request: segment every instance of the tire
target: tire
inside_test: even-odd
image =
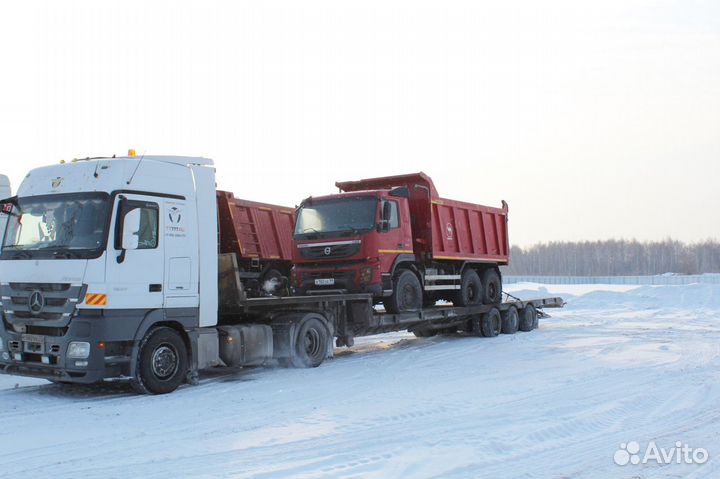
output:
[[[188,355],[187,348],[183,339],[177,331],[168,327],[158,327],[147,334],[140,344],[136,366],[135,377],[131,380],[131,384],[136,391],[149,394],[164,394],[172,392],[184,382],[188,371]]]
[[[473,269],[467,268],[463,273],[461,279],[461,286],[454,296],[453,302],[455,306],[467,306],[479,304],[483,301],[483,284],[477,272]]]
[[[483,314],[481,320],[481,326],[480,324],[482,335],[485,337],[493,337],[497,336],[500,332],[501,328],[501,316],[499,310],[493,307],[491,310]]]
[[[519,314],[517,308],[514,306],[510,306],[506,311],[502,313],[502,334],[513,334],[517,332],[519,327]]]
[[[537,313],[535,308],[532,304],[528,304],[520,313],[520,317],[519,330],[526,332],[530,331],[535,327],[537,320]]]
[[[330,341],[328,329],[322,321],[316,317],[311,317],[304,320],[299,326],[296,333],[294,341],[292,355],[289,359],[292,366],[298,368],[314,368],[319,366],[326,359],[328,348],[328,342]]]
[[[483,273],[482,290],[482,302],[485,304],[497,304],[502,302],[502,287],[501,278],[497,270],[493,268],[487,270]]]
[[[417,276],[411,271],[405,269],[397,273],[393,282],[393,294],[384,301],[385,308],[388,313],[395,314],[411,311],[417,311],[421,309],[423,304],[423,291]]]

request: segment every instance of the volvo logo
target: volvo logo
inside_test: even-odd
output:
[[[324,255],[328,256],[330,255],[332,251],[331,247],[325,247],[324,250]]]
[[[45,306],[45,299],[40,291],[34,291],[29,298],[29,308],[31,313],[35,315],[39,314]]]

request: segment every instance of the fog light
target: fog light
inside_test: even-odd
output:
[[[20,353],[14,353],[13,358],[17,361],[22,361],[22,354]]]
[[[296,272],[295,268],[292,268],[290,274],[290,282],[293,287],[300,287],[298,276],[297,272]]]
[[[83,359],[88,358],[90,353],[90,343],[86,342],[70,342],[68,347],[67,354],[67,358]]]
[[[4,341],[1,337],[0,340],[0,352],[4,351],[5,350],[4,345]]]
[[[74,363],[76,367],[87,367],[88,363],[88,361],[75,361],[75,363]]]
[[[43,355],[41,358],[41,360],[42,364],[46,364],[46,365],[50,364],[50,360],[49,356]]]
[[[363,284],[367,284],[371,282],[372,281],[373,271],[373,267],[371,266],[367,266],[369,267],[365,267],[360,270],[360,283]]]

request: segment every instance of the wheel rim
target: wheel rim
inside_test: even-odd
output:
[[[174,346],[168,343],[163,343],[154,350],[152,357],[152,372],[158,379],[165,380],[174,376],[177,371],[179,366],[178,354]]]
[[[415,307],[417,300],[418,296],[417,296],[415,288],[410,285],[406,285],[403,289],[403,293],[402,297],[403,301],[403,309],[406,309],[408,307]]]
[[[307,331],[304,338],[304,349],[306,354],[310,357],[316,357],[321,351],[321,344],[320,333],[316,329],[312,328]]]
[[[467,288],[467,297],[469,302],[473,302],[477,299],[478,293],[477,289],[474,284],[470,284]]]
[[[497,289],[495,284],[493,283],[495,282],[491,282],[488,286],[488,295],[490,299],[494,300],[496,297]]]

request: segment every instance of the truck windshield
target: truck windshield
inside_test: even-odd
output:
[[[97,256],[101,253],[106,237],[109,213],[109,195],[102,193],[79,193],[18,198],[8,213],[8,218],[2,250],[2,259],[18,259],[58,257],[88,258]]]
[[[376,197],[369,196],[317,201],[302,205],[298,211],[294,239],[306,239],[315,237],[326,236],[333,233],[338,234],[346,233],[353,234],[375,228],[375,218],[378,201]]]

